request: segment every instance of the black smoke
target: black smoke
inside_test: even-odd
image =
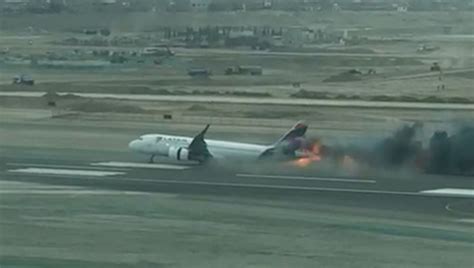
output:
[[[433,134],[429,142],[429,160],[425,171],[432,173],[442,173],[465,174],[474,174],[474,127],[466,126],[459,129],[457,132],[450,136],[447,131],[438,131]]]
[[[405,165],[414,163],[421,151],[421,143],[416,140],[416,134],[422,128],[422,124],[414,124],[410,126],[404,126],[398,130],[391,136],[384,139],[374,147],[371,161],[378,166],[391,167],[399,167]]]
[[[379,141],[368,145],[351,144],[344,146],[338,146],[324,145],[322,148],[322,154],[325,159],[333,159],[340,162],[345,156],[349,156],[358,162],[372,167],[381,168],[397,168],[414,162],[421,149],[421,145],[416,139],[417,133],[421,126],[420,124],[414,124],[410,126],[404,126],[396,131],[391,135],[387,137],[379,139]]]
[[[424,140],[420,137],[423,129],[423,125],[419,123],[409,125],[405,125],[398,129],[392,134],[369,146],[351,145],[342,147],[340,146],[330,146],[326,145],[322,147],[322,157],[339,160],[345,156],[349,156],[359,163],[378,169],[415,168],[427,173],[444,174],[474,175],[474,126],[464,126],[455,131],[451,135],[448,131],[442,130],[438,130],[434,132],[429,140]]]

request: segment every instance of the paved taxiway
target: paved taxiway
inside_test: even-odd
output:
[[[473,219],[473,178],[420,175],[403,173],[369,174],[352,177],[344,177],[318,173],[313,169],[300,170],[289,166],[268,166],[208,167],[170,163],[144,164],[144,159],[129,153],[125,144],[142,131],[123,127],[111,128],[98,124],[78,126],[68,121],[61,121],[61,127],[48,128],[50,120],[27,120],[17,123],[4,123],[0,129],[0,178],[1,244],[0,263],[27,266],[32,264],[101,267],[133,266],[196,267],[381,267],[470,267],[474,263],[470,254],[474,248]],[[159,125],[160,130],[172,131],[172,125]],[[19,135],[11,136],[12,130]]]
[[[270,98],[264,97],[260,98],[246,97],[199,96],[186,96],[162,95],[140,94],[117,94],[95,93],[67,92],[56,92],[61,95],[73,94],[84,98],[101,99],[135,100],[144,101],[159,101],[187,103],[213,103],[236,104],[288,105],[293,106],[337,107],[370,108],[385,108],[408,109],[446,110],[470,111],[474,110],[474,104],[452,103],[436,103],[414,102],[397,102],[375,101],[353,100],[328,100],[312,99],[278,98]],[[21,91],[11,92],[0,92],[0,96],[13,97],[39,97],[44,96],[47,92]]]

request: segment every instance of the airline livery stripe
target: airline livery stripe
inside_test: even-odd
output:
[[[287,180],[297,180],[318,181],[336,182],[357,183],[376,183],[376,181],[374,180],[358,179],[350,179],[336,178],[314,177],[292,176],[272,175],[250,174],[236,174],[237,177],[252,178],[276,179]]]

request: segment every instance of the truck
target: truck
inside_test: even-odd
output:
[[[436,46],[422,44],[422,45],[419,46],[417,50],[417,53],[427,53],[436,51],[440,49],[440,47]]]
[[[212,75],[212,71],[210,69],[204,68],[191,68],[187,70],[189,76],[194,77],[202,77],[206,78]]]
[[[231,66],[227,68],[226,67],[225,74],[228,75],[261,75],[263,74],[263,70],[261,66],[251,66],[239,65],[237,66]]]
[[[142,52],[140,53],[144,56],[165,56],[170,57],[175,55],[175,52],[170,49],[171,48],[164,46],[166,47],[148,47],[144,48]]]
[[[17,85],[26,85],[33,86],[34,84],[34,80],[30,75],[22,74],[20,75],[18,75],[14,76],[12,83],[12,84]]]
[[[441,66],[437,63],[439,62],[435,62],[431,65],[430,70],[430,71],[434,72],[433,71],[441,72]]]

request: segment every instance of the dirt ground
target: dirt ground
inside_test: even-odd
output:
[[[384,95],[388,96],[456,98],[474,98],[471,85],[474,62],[473,58],[472,17],[470,13],[459,12],[448,14],[442,12],[408,13],[347,12],[322,14],[263,12],[243,14],[178,14],[170,18],[168,14],[141,14],[140,19],[134,14],[124,15],[119,22],[112,14],[103,15],[99,24],[97,14],[84,14],[79,17],[73,14],[48,15],[31,18],[20,16],[9,16],[0,19],[0,49],[9,48],[8,56],[0,58],[0,90],[12,90],[4,85],[10,84],[13,76],[22,73],[32,74],[38,86],[49,91],[67,91],[119,93],[123,91],[166,90],[173,92],[191,92],[195,90],[264,92],[276,97],[287,97],[301,89],[335,95],[354,95],[362,97]],[[111,64],[104,62],[105,66],[96,68],[86,67],[80,69],[65,65],[55,68],[47,68],[17,61],[13,63],[7,58],[13,55],[20,55],[25,58],[52,52],[69,57],[73,49],[88,50],[105,48],[85,46],[77,47],[54,44],[55,41],[77,36],[76,31],[92,25],[109,25],[116,36],[150,34],[151,28],[165,25],[180,26],[183,22],[177,18],[187,16],[186,22],[195,25],[238,25],[244,21],[250,25],[265,25],[271,21],[273,26],[323,26],[327,29],[341,30],[350,28],[349,35],[372,37],[370,42],[354,45],[331,44],[312,48],[293,48],[284,50],[264,51],[217,49],[195,49],[173,48],[177,56],[165,59],[158,65],[152,63],[140,64],[135,63]],[[263,69],[263,76],[224,76],[225,68],[233,65],[260,65]],[[192,79],[185,72],[192,67],[204,67],[212,70],[213,76],[206,80]],[[322,82],[330,77],[337,76],[355,68],[363,73],[354,79],[342,79],[331,82]],[[415,52],[421,44],[437,46],[439,50],[423,53]],[[443,70],[443,74],[429,71],[433,62],[438,62]],[[144,49],[141,47],[105,47],[111,50]],[[443,28],[448,24],[451,28],[451,35],[443,34]],[[68,21],[63,25],[56,25],[56,21]],[[376,74],[368,75],[370,69],[376,70]]]

